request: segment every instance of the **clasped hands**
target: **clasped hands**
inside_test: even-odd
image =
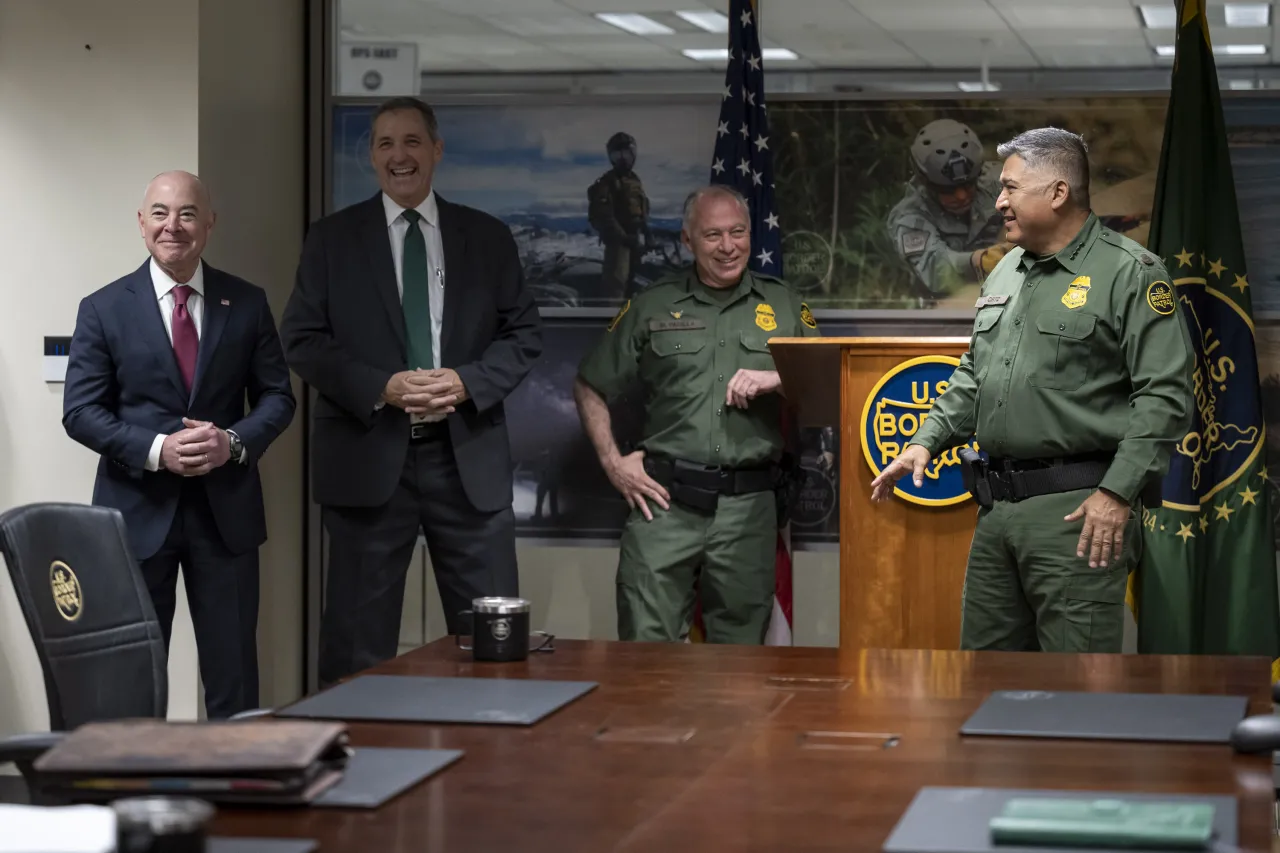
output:
[[[428,370],[422,369],[398,372],[390,378],[382,395],[383,402],[400,408],[412,415],[424,415],[433,420],[438,420],[455,411],[456,405],[468,399],[468,393],[456,371],[447,367]]]
[[[183,477],[202,476],[227,463],[230,458],[230,441],[226,432],[209,422],[183,418],[184,429],[167,436],[162,443],[160,463],[162,468]]]
[[[1077,558],[1088,558],[1090,568],[1106,567],[1113,556],[1118,559],[1123,552],[1124,531],[1130,516],[1130,505],[1118,496],[1099,488],[1087,498],[1072,512],[1063,518],[1064,522],[1084,521],[1076,548]],[[893,493],[896,482],[905,475],[911,474],[916,487],[921,487],[930,455],[927,449],[920,445],[910,445],[871,482],[873,503],[886,501]]]

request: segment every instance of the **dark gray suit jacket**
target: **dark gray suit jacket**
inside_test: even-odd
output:
[[[314,413],[311,458],[313,499],[322,506],[375,507],[389,500],[401,475],[410,439],[409,415],[393,405],[374,410],[391,375],[407,369],[406,331],[381,193],[315,222],[306,237],[293,293],[281,319],[281,335],[289,365],[319,393]],[[526,376],[541,353],[541,323],[534,299],[524,283],[517,247],[508,227],[496,218],[475,209],[447,202],[437,194],[445,267],[445,291],[440,348],[442,367],[456,369],[470,396],[446,419],[465,496],[478,511],[493,512],[510,505],[513,497],[511,454],[502,401]]]

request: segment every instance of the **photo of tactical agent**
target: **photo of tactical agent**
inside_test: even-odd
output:
[[[1012,246],[1004,241],[1003,223],[994,206],[1000,191],[1000,163],[985,161],[981,140],[969,126],[953,119],[938,119],[920,128],[909,149],[914,173],[901,201],[890,211],[886,224],[900,257],[911,266],[930,293],[950,295],[964,285],[982,281]]]
[[[588,220],[605,247],[602,274],[605,293],[628,298],[634,294],[636,275],[643,255],[653,243],[649,225],[650,204],[640,179],[633,170],[637,159],[637,143],[631,134],[619,131],[611,136],[605,146],[612,168],[597,179],[588,189]]]

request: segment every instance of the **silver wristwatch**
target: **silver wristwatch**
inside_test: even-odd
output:
[[[231,461],[240,462],[244,449],[244,445],[243,441],[238,434],[233,431],[228,429],[226,432],[229,439],[229,447]]]

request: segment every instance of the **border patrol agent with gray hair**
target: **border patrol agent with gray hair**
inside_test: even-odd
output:
[[[994,206],[1000,189],[998,164],[985,162],[982,143],[970,127],[952,119],[938,119],[920,128],[909,151],[916,171],[903,198],[887,215],[887,231],[901,259],[911,266],[929,292],[939,296],[949,295],[965,284],[982,281],[1011,247],[1002,241],[1002,221]]]
[[[1191,425],[1193,350],[1172,283],[1161,261],[1136,243],[1103,227],[1090,209],[1087,149],[1080,136],[1053,127],[1026,131],[997,150],[1005,161],[998,207],[1014,249],[996,266],[980,295],[970,348],[908,448],[872,484],[874,500],[887,500],[897,479],[910,473],[918,483],[930,458],[975,436],[988,460],[962,450],[967,481],[980,507],[965,577],[960,648],[1070,652],[1120,652],[1127,573],[1137,563],[1142,505],[1157,501],[1172,450]]]
[[[772,337],[817,336],[819,330],[809,310],[782,280],[746,270],[751,252],[749,208],[744,198],[731,188],[718,185],[695,191],[686,202],[682,238],[695,257],[695,267],[649,286],[622,307],[597,346],[582,361],[574,392],[584,427],[611,482],[633,507],[622,534],[617,582],[618,632],[621,640],[679,641],[688,633],[697,583],[708,642],[758,644],[764,641],[772,610],[778,513],[774,490],[784,483],[779,464],[783,450],[781,385],[767,342]],[[606,401],[628,389],[637,378],[644,387],[645,420],[638,451],[623,456],[614,440]]]

